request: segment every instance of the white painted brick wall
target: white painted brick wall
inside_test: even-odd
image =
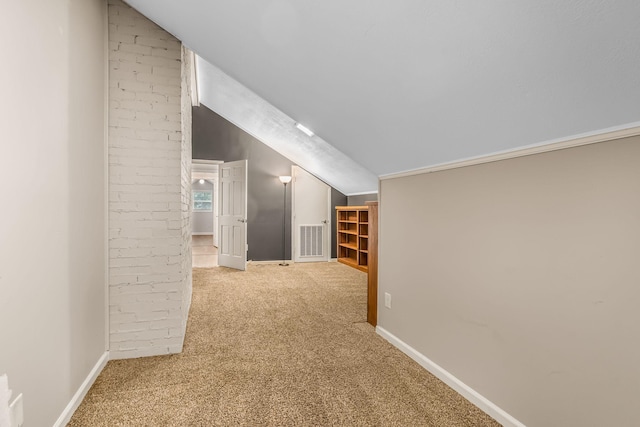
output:
[[[183,46],[181,53],[182,62],[181,75],[181,109],[182,119],[181,170],[181,224],[180,222],[182,246],[189,249],[189,257],[180,259],[182,270],[185,274],[183,281],[187,286],[183,289],[181,301],[182,319],[181,328],[186,331],[186,327],[192,294],[192,264],[191,251],[192,227],[191,223],[192,199],[191,183],[192,179],[191,173],[192,155],[192,102],[190,93],[193,63],[193,55]]]
[[[191,117],[190,100],[183,94],[184,76],[183,47],[179,41],[120,0],[109,0],[109,260],[110,350],[112,358],[139,357],[181,352],[191,296],[190,187],[191,143]],[[188,103],[188,111],[183,107]]]

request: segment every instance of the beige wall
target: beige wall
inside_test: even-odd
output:
[[[527,426],[640,426],[640,413],[635,407],[640,391],[640,342],[640,261],[640,136],[469,167],[381,181],[380,291],[392,294],[392,309],[384,308],[384,298],[379,298],[379,325],[446,370]]]
[[[2,207],[0,211],[0,373],[7,373],[12,390],[24,394],[25,423],[30,426],[52,426],[105,351],[105,302],[104,109],[105,74],[104,45],[106,6],[101,0],[55,0],[49,1],[21,0],[3,3],[3,11],[0,15],[0,37],[3,41],[3,64],[0,68],[0,129],[2,136],[0,146],[0,191]]]

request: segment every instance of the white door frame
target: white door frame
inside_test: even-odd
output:
[[[213,182],[213,201],[212,205],[213,211],[213,234],[214,246],[218,247],[218,194],[219,190],[218,185],[218,166],[224,162],[222,161],[212,160],[192,159],[192,180],[204,179]]]

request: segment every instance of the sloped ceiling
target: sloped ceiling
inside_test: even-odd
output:
[[[284,156],[346,195],[378,192],[378,181],[375,175],[316,135],[308,136],[296,127],[294,120],[208,62],[198,58],[197,67],[200,101],[205,105]]]
[[[640,2],[636,0],[549,0],[525,1],[389,0],[316,1],[306,0],[128,0],[128,3],[182,40],[190,49],[295,120],[305,124],[328,143],[376,175],[399,172],[638,122],[640,113]]]

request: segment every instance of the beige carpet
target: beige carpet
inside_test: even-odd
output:
[[[183,354],[109,362],[71,420],[70,426],[494,426],[498,424],[377,335],[366,322],[366,274],[338,263],[312,263],[283,267],[276,265],[250,265],[248,271],[241,272],[221,267],[210,269],[195,269],[193,299]]]

